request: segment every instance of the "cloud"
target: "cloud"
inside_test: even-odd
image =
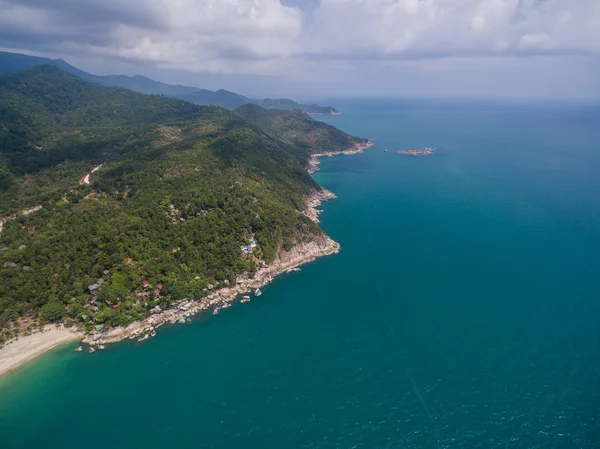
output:
[[[514,56],[551,53],[600,54],[600,3],[594,0],[581,0],[574,2],[567,0],[380,0],[322,0],[320,8],[314,13],[315,21],[309,52],[326,54],[332,57],[407,58],[486,56]]]
[[[441,58],[520,57],[536,55],[600,55],[600,1],[590,0],[283,0],[195,0],[0,0],[0,40],[6,47],[152,63],[159,67],[214,73],[288,74],[300,70],[313,70],[320,64],[344,66],[341,61],[382,60],[421,60]]]
[[[29,47],[35,42],[45,49],[74,54],[101,55],[141,61],[149,61],[170,66],[201,70],[220,70],[225,68],[225,61],[260,60],[286,57],[293,53],[301,35],[303,14],[299,8],[282,5],[279,0],[79,0],[0,0],[0,39],[5,46],[16,47],[23,45]]]

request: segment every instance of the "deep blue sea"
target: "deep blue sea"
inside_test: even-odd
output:
[[[568,104],[493,104],[489,103],[345,101],[335,105],[344,115],[322,119],[350,133],[370,138],[375,145],[364,154],[324,159],[315,179],[340,197],[324,205],[322,228],[342,245],[342,252],[303,267],[301,272],[284,275],[266,288],[262,297],[224,311],[219,317],[199,316],[190,324],[161,328],[157,337],[141,344],[128,341],[92,355],[73,352],[75,345],[62,346],[0,379],[0,449],[192,448],[255,449],[280,448],[600,448],[600,106]],[[436,146],[433,156],[413,158],[396,154],[396,149]]]

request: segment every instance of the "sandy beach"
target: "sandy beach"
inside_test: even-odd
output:
[[[47,351],[57,346],[84,337],[81,333],[75,332],[62,327],[50,326],[43,327],[43,331],[34,333],[30,335],[21,336],[16,340],[9,343],[0,349],[0,377]]]

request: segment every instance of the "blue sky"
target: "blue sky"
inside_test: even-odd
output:
[[[292,96],[299,98],[359,96],[398,97],[600,98],[600,0],[105,0],[0,0],[0,49],[62,58],[92,73],[143,74],[165,82],[185,84],[214,89],[224,88],[255,96]]]

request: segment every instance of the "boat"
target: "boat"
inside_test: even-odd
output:
[[[228,308],[232,306],[230,305],[232,304],[226,303],[224,305],[223,303],[222,309]]]
[[[186,319],[186,323],[191,323],[192,321],[190,317],[187,317]]]
[[[213,315],[217,315],[220,311],[221,309],[220,307],[216,307],[213,312]]]
[[[74,350],[77,352],[81,352],[83,350],[82,346],[80,346]]]
[[[105,346],[103,345],[99,345],[99,349],[101,350],[105,350]]]
[[[258,288],[254,291],[254,295],[257,296],[257,297],[262,295],[262,293],[260,289]]]
[[[388,152],[387,148],[386,150],[385,148],[384,152]]]
[[[243,296],[241,301],[239,302],[244,303],[251,301],[250,300],[250,296]]]
[[[157,331],[153,330],[152,331],[150,334],[151,337],[155,337],[156,336],[156,332]]]
[[[89,353],[94,353],[95,351],[95,349],[94,348],[90,346],[89,351]]]

